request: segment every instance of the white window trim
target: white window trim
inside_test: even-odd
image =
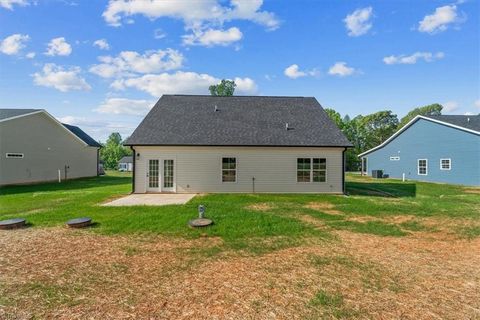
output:
[[[220,161],[220,179],[221,183],[230,184],[237,183],[238,179],[238,172],[239,166],[238,168],[239,163],[238,158],[237,156],[227,155],[223,155],[225,156],[221,156]],[[223,158],[234,158],[236,166],[235,167],[235,181],[223,181]],[[228,170],[227,168],[226,170]]]
[[[417,159],[417,173],[418,175],[427,176],[428,174],[428,159]],[[420,173],[420,167],[419,162],[424,160],[425,162],[425,174]]]
[[[451,158],[444,158],[440,159],[440,170],[443,171],[450,171],[452,166],[452,163]],[[448,160],[448,165],[449,163],[448,169],[443,168],[442,164],[442,160],[443,162],[444,160]]]
[[[400,157],[398,156],[390,156],[390,161],[399,161],[400,159]]]
[[[303,184],[310,184],[315,183],[313,184],[327,183],[328,181],[328,170],[327,165],[328,161],[327,157],[313,156],[314,157],[304,156],[299,156],[295,158],[295,177],[296,183]],[[310,181],[308,182],[304,182],[298,181],[298,159],[300,159],[301,158],[310,159],[310,165],[311,163],[310,172]],[[322,181],[314,182],[313,179],[313,159],[325,159],[325,181],[321,182]]]
[[[6,154],[6,158],[19,159],[24,158],[24,154],[22,153],[9,152],[7,153]],[[14,157],[11,155],[15,155]],[[19,155],[21,156],[16,156],[17,155]]]

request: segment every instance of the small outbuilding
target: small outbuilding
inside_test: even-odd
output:
[[[480,186],[480,115],[441,115],[437,116],[417,116],[382,144],[359,155],[362,160],[362,170],[370,174],[375,170],[381,170],[390,177],[402,179],[403,177],[407,179],[476,186]]]
[[[74,178],[89,177],[98,175],[98,163],[100,144],[78,127],[61,123],[46,111],[39,109],[0,109],[0,185],[22,184],[61,180]]]
[[[275,193],[344,193],[345,150],[352,145],[329,117],[314,97],[237,96],[225,97],[194,95],[163,95],[126,142],[133,149],[133,192],[138,193],[156,192],[195,193],[208,192],[215,193],[252,192]]]
[[[124,156],[119,160],[118,167],[118,171],[127,172],[131,172],[133,169],[133,156]]]

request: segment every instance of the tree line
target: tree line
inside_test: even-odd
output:
[[[343,116],[338,112],[331,108],[326,108],[325,110],[329,116],[345,135],[353,145],[353,148],[349,148],[346,153],[346,171],[359,171],[361,167],[361,161],[358,157],[358,155],[382,143],[411,120],[418,115],[430,116],[441,115],[443,106],[437,103],[412,109],[407,115],[400,119],[390,110],[383,110],[367,115],[358,115],[352,119],[347,115]],[[106,169],[117,169],[119,160],[124,156],[131,155],[132,153],[131,149],[123,146],[123,141],[121,135],[117,132],[110,134],[110,135],[100,151],[100,157]],[[233,96],[236,86],[235,81],[223,79],[219,84],[210,86],[209,91],[212,96]]]
[[[345,135],[353,145],[353,148],[348,149],[346,153],[346,171],[359,171],[361,166],[361,161],[358,157],[358,155],[382,143],[411,120],[418,115],[430,116],[441,115],[442,105],[436,103],[429,105],[416,108],[410,111],[407,115],[400,119],[390,110],[379,111],[375,113],[367,115],[358,115],[352,119],[346,114],[343,118],[340,113],[331,108],[326,108],[325,110],[329,116]]]

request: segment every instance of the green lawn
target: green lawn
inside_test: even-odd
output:
[[[161,207],[138,206],[134,207],[101,207],[100,203],[129,193],[131,189],[131,176],[126,173],[109,172],[106,176],[56,183],[6,187],[0,190],[0,219],[19,217],[27,218],[32,227],[62,226],[68,219],[81,216],[91,216],[96,223],[93,231],[108,234],[146,233],[193,238],[204,235],[221,237],[229,247],[263,251],[293,245],[307,238],[331,238],[331,230],[349,230],[353,232],[374,234],[382,236],[405,236],[412,232],[430,230],[435,227],[423,225],[426,217],[463,221],[457,226],[453,225],[451,231],[470,238],[479,236],[477,218],[480,211],[480,195],[460,186],[413,182],[403,182],[391,179],[377,180],[352,175],[348,175],[347,190],[349,196],[336,195],[274,194],[212,194],[195,198],[185,205],[173,205]],[[216,221],[214,226],[200,230],[193,230],[186,227],[187,221],[197,215],[197,207],[201,203],[207,207],[207,216]],[[408,221],[394,222],[400,216],[406,217]]]
[[[418,182],[403,182],[391,179],[379,180],[348,174],[347,195],[261,194],[214,194],[196,197],[185,205],[120,207],[105,207],[98,205],[108,200],[128,194],[131,189],[131,176],[125,173],[108,172],[107,176],[47,184],[0,188],[0,220],[15,217],[26,217],[31,228],[0,232],[0,319],[27,318],[31,319],[66,318],[176,318],[189,314],[191,318],[215,318],[271,318],[272,314],[282,318],[325,319],[390,318],[417,318],[424,313],[441,319],[476,318],[480,296],[471,286],[480,281],[478,248],[480,233],[480,189]],[[207,206],[207,216],[215,221],[213,226],[198,231],[187,227],[188,220],[196,217],[199,203]],[[62,228],[67,220],[78,216],[91,216],[96,223],[92,228],[80,230]]]

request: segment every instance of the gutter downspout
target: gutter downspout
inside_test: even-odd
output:
[[[136,153],[134,148],[132,147],[134,146],[130,146],[130,150],[131,149],[133,153],[133,158],[132,156],[133,161],[132,172],[132,192],[130,193],[135,193],[135,175],[136,167],[135,169],[136,161]]]
[[[99,175],[99,154],[100,148],[97,148],[97,159],[96,163],[97,171],[97,178]]]
[[[346,192],[345,175],[346,174],[345,170],[346,164],[345,151],[346,153],[347,148],[343,148],[345,149],[342,152],[342,191],[345,196]]]

